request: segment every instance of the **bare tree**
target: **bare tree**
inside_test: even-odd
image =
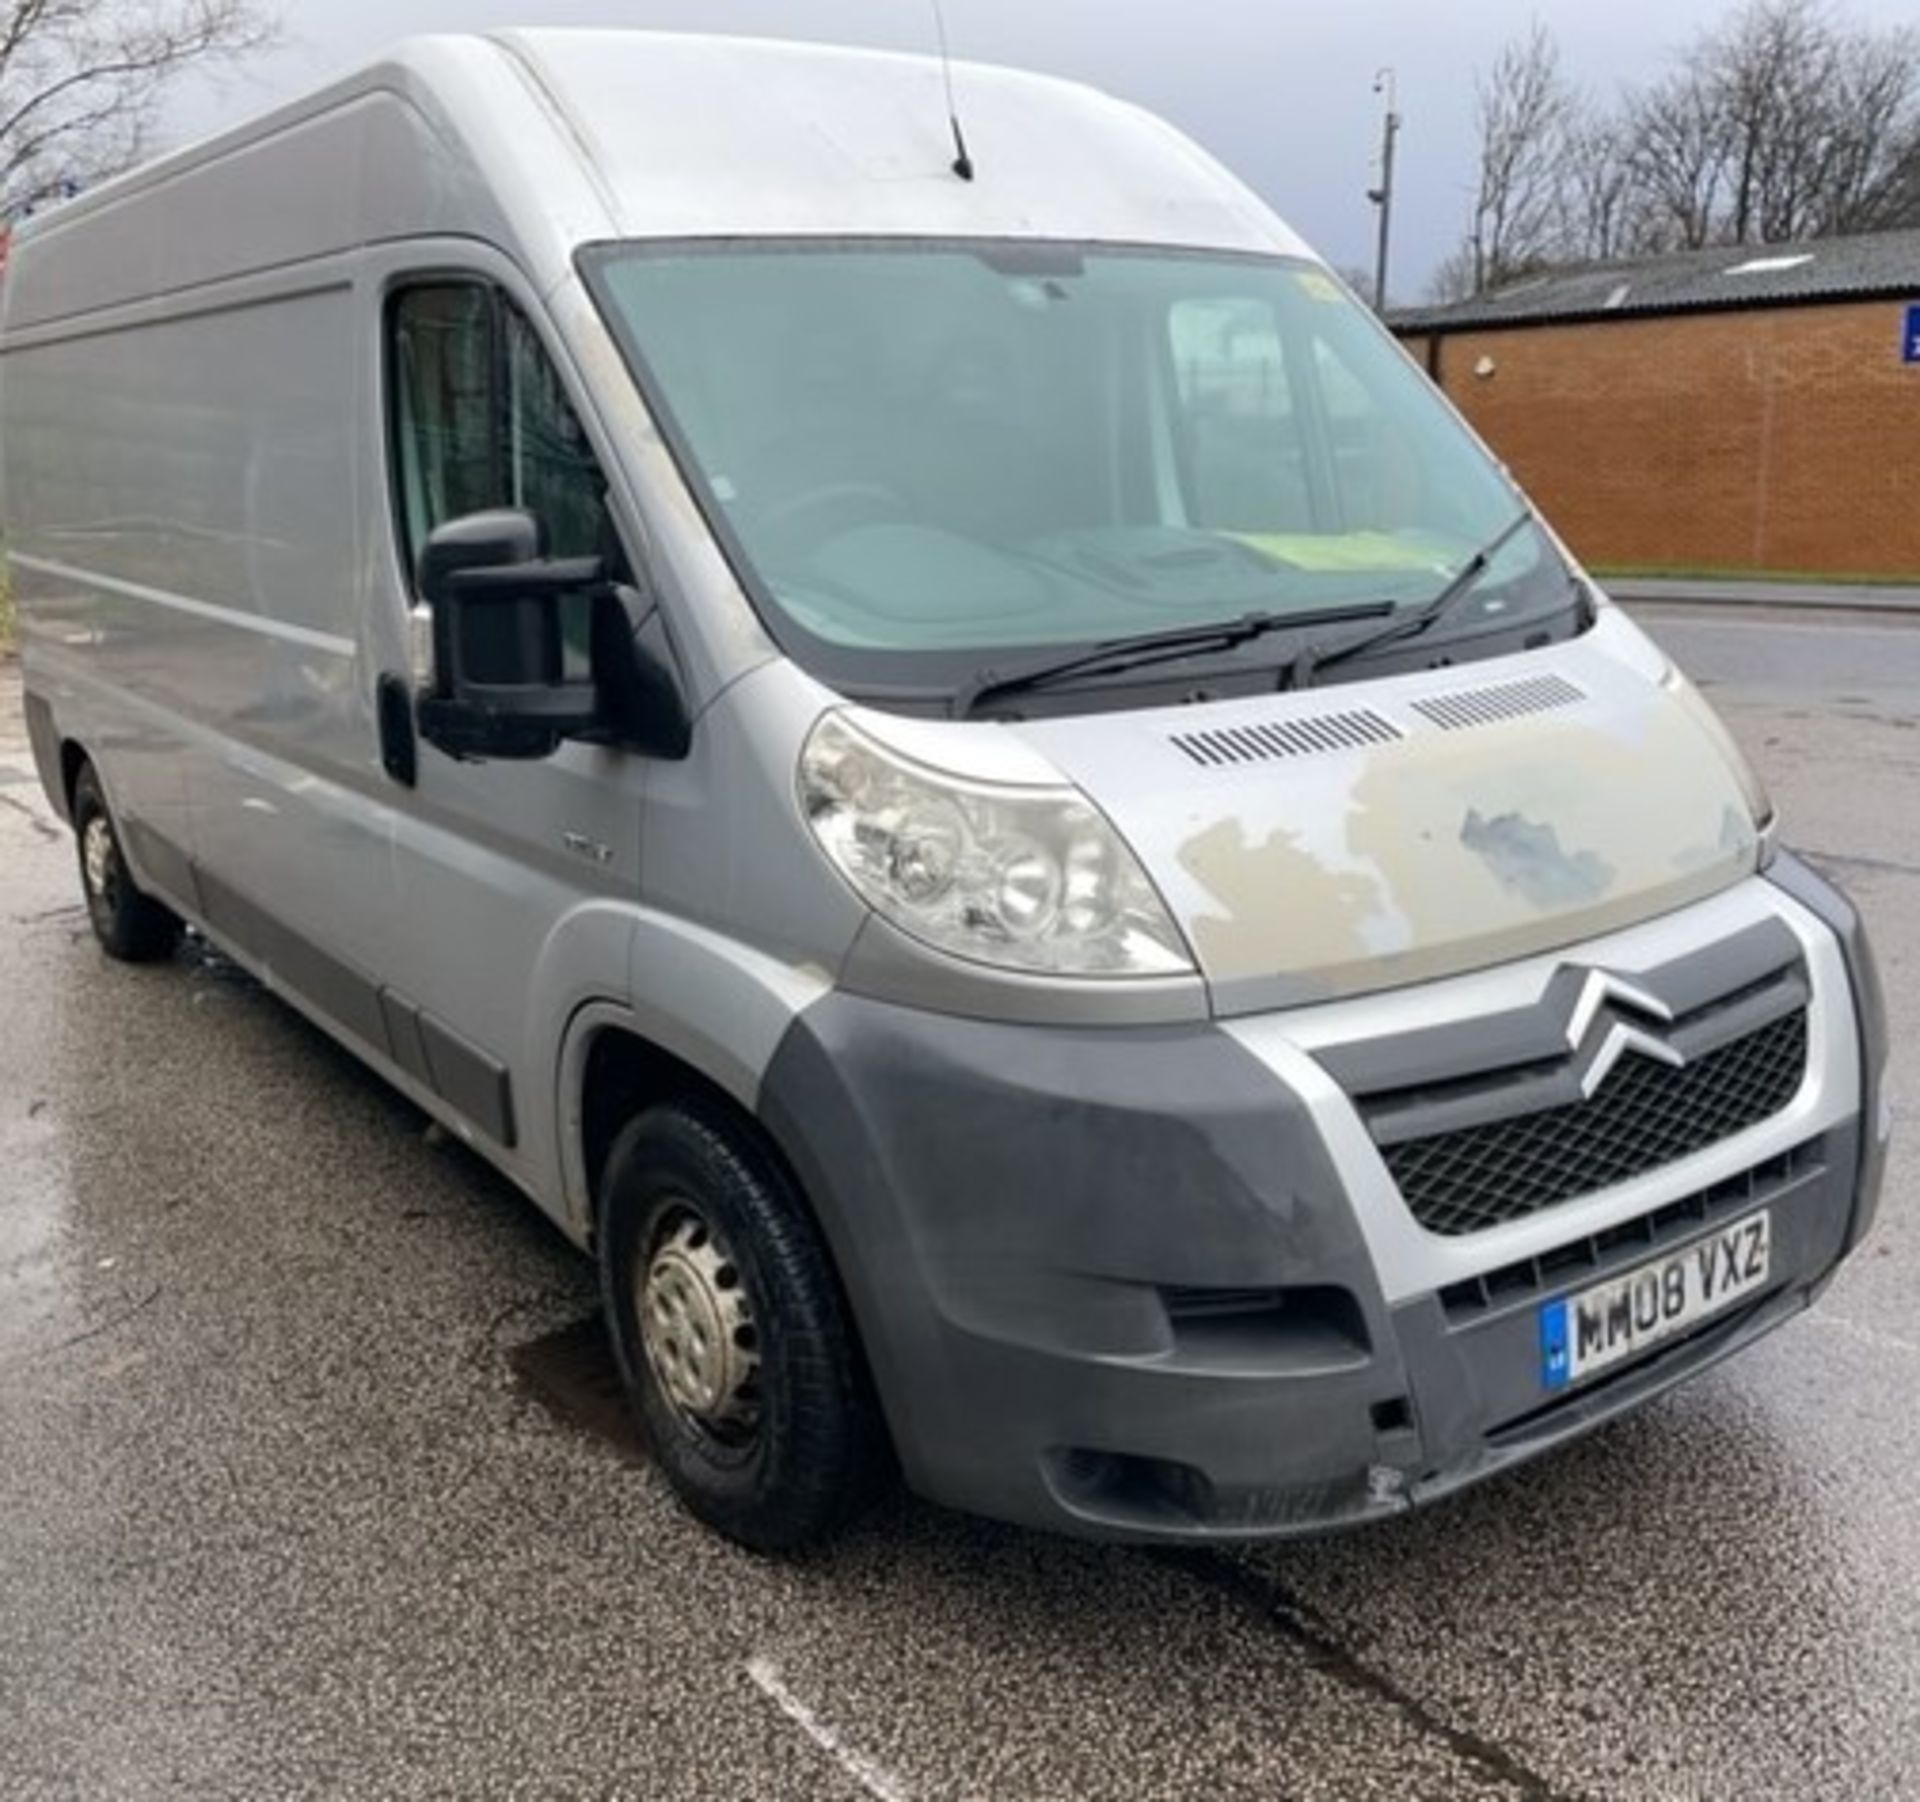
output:
[[[1373,271],[1357,263],[1334,264],[1334,272],[1345,285],[1364,303],[1370,306],[1374,283]]]
[[[0,0],[0,218],[12,218],[127,167],[146,153],[166,87],[191,67],[230,60],[271,41],[273,26],[262,0]]]
[[[1902,227],[1920,227],[1920,132],[1916,132],[1910,144],[1894,161],[1891,173],[1884,187],[1884,196],[1878,207],[1875,229],[1892,229]]]
[[[1476,114],[1480,153],[1470,238],[1473,291],[1479,292],[1552,260],[1560,248],[1561,186],[1567,136],[1577,110],[1575,97],[1561,70],[1558,48],[1550,33],[1536,20],[1525,36],[1506,45],[1490,70],[1475,78]]]
[[[1631,166],[1625,155],[1625,128],[1621,118],[1588,105],[1579,109],[1565,134],[1560,181],[1561,239],[1567,255],[1589,260],[1610,260],[1628,250],[1637,226],[1640,203]]]
[[[1920,35],[1908,27],[1877,34],[1855,31],[1842,40],[1835,60],[1830,129],[1826,141],[1812,231],[1818,235],[1843,234],[1920,223]]]
[[[1476,295],[1476,262],[1472,240],[1463,240],[1435,269],[1427,285],[1426,299],[1431,303],[1442,304],[1468,299]]]
[[[1824,138],[1830,126],[1840,44],[1824,0],[1751,0],[1747,6],[1696,44],[1690,58],[1718,131],[1726,178],[1727,211],[1721,235],[1734,244],[1802,236],[1817,196]]]
[[[1746,0],[1743,6],[1692,42],[1669,71],[1607,109],[1584,98],[1563,78],[1553,41],[1539,24],[1508,46],[1475,90],[1480,153],[1469,235],[1435,280],[1436,299],[1474,293],[1556,260],[1609,258],[1723,244],[1762,243],[1920,224],[1920,30],[1849,25],[1825,0]]]
[[[1766,243],[1880,228],[1906,216],[1901,173],[1920,153],[1920,36],[1905,28],[1874,30],[1843,24],[1823,0],[1748,0],[1748,4],[1690,47],[1679,72],[1653,89],[1638,108],[1629,151],[1654,224],[1652,248],[1674,239],[1685,245]]]
[[[1702,248],[1713,240],[1727,178],[1725,127],[1714,92],[1695,70],[1685,70],[1662,81],[1630,102],[1624,152],[1636,214],[1632,249],[1641,252]]]

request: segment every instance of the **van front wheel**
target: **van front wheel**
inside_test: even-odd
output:
[[[602,1192],[599,1255],[604,1301],[621,1376],[655,1458],[688,1510],[723,1533],[761,1551],[787,1551],[827,1537],[869,1497],[885,1464],[884,1438],[846,1303],[819,1232],[775,1159],[719,1107],[675,1104],[651,1107],[627,1126],[610,1151]]]
[[[173,912],[137,887],[126,863],[119,836],[91,763],[82,765],[74,782],[71,811],[77,842],[81,881],[92,928],[102,947],[114,958],[132,962],[159,961],[171,956],[182,933],[182,922]]]

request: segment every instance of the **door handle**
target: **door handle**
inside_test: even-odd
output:
[[[379,677],[376,687],[376,711],[381,762],[386,774],[397,783],[409,787],[416,785],[418,758],[412,692],[406,679],[392,672],[386,672]]]

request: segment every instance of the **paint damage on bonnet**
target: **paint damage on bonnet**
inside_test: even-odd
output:
[[[1748,875],[1758,863],[1758,835],[1740,775],[1694,716],[1656,678],[1661,663],[1633,628],[1616,619],[1555,651],[1298,696],[1031,723],[1018,729],[1098,801],[1140,856],[1187,936],[1222,1013],[1298,1004],[1445,976],[1568,944],[1698,900]],[[1383,741],[1302,749],[1292,724],[1325,741],[1329,718],[1360,706],[1392,728]],[[1223,761],[1202,763],[1172,735],[1208,732]],[[1541,705],[1509,701],[1546,675]]]

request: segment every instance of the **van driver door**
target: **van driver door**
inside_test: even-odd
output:
[[[614,902],[637,895],[645,757],[626,749],[568,741],[540,760],[459,760],[414,737],[403,706],[383,729],[407,728],[412,769],[393,771],[395,799],[387,1029],[397,1060],[436,1090],[498,1152],[551,1169],[551,1107],[527,1102],[553,1082],[552,1031],[589,994],[572,995],[563,966],[624,971],[627,916]],[[550,556],[603,556],[616,579],[625,577],[626,554],[610,513],[603,463],[558,352],[535,324],[537,308],[506,270],[467,267],[397,271],[385,288],[380,330],[391,508],[384,553],[373,560],[392,651],[391,675],[417,686],[427,628],[412,577],[426,535],[448,520],[492,507],[524,507],[542,523]],[[587,675],[587,602],[565,618],[569,674]],[[580,958],[580,941],[604,935],[603,955]]]

